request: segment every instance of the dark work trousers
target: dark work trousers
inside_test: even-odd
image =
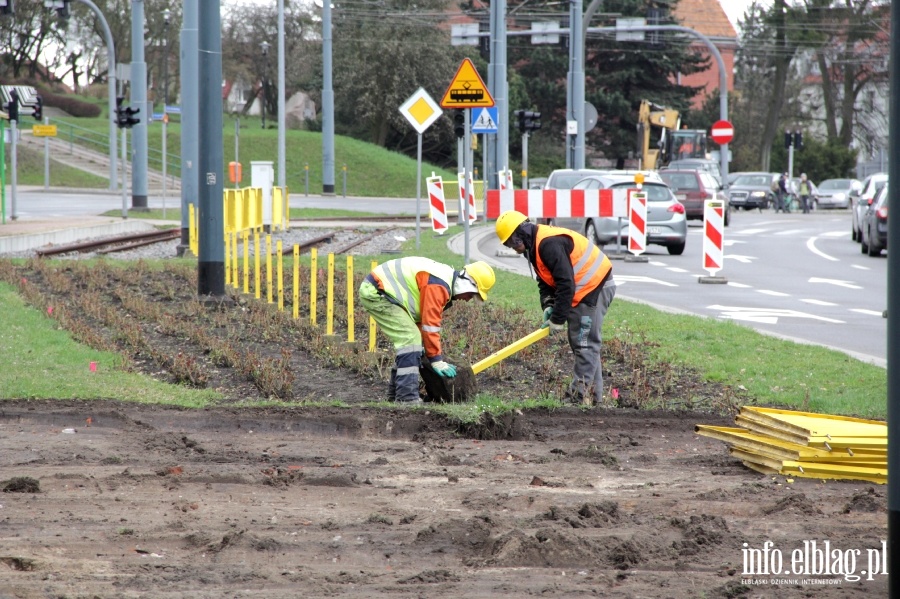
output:
[[[604,318],[616,292],[616,285],[611,273],[600,292],[596,306],[589,306],[583,303],[574,307],[568,316],[568,341],[574,356],[574,377],[566,393],[566,397],[571,402],[581,404],[583,399],[592,392],[594,405],[602,404],[603,382],[601,360],[602,338],[602,327]]]

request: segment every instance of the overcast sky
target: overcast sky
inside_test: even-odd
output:
[[[748,7],[752,4],[753,0],[719,0],[726,14],[737,30],[738,22],[743,16]],[[771,0],[759,0],[759,4],[766,6],[771,6]]]

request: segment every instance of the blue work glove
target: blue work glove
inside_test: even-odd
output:
[[[549,327],[549,332],[550,336],[560,333],[566,330],[566,323],[557,324],[550,321],[548,321]]]
[[[455,366],[444,361],[439,361],[431,363],[431,368],[437,373],[441,376],[448,378],[452,378],[456,376],[456,368]]]
[[[547,328],[550,318],[552,314],[552,307],[546,307],[543,312],[542,323],[540,328]]]

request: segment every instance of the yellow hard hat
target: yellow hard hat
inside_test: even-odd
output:
[[[476,283],[479,295],[483,301],[487,301],[487,293],[493,286],[495,282],[495,274],[491,266],[483,261],[478,261],[468,265],[464,268],[466,275]]]
[[[504,243],[508,240],[519,225],[527,220],[527,216],[515,210],[509,210],[500,215],[495,224],[496,233],[501,242]]]

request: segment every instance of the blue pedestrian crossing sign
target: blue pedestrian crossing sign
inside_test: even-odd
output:
[[[474,134],[497,134],[499,125],[498,118],[498,107],[472,108],[472,119],[471,132]]]

